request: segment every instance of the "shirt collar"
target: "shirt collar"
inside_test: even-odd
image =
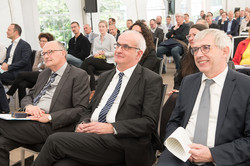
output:
[[[216,76],[217,77],[212,78],[215,82],[217,84],[222,87],[224,84],[226,76],[228,72],[228,65],[223,72]],[[203,72],[202,77],[202,81],[203,83],[206,79],[210,79],[206,76],[205,75]]]
[[[128,78],[130,78],[134,70],[137,65],[136,63],[136,65],[129,68],[124,71],[123,70],[124,76],[126,76]],[[119,76],[118,75],[120,72],[117,68],[116,66],[116,72],[115,76]]]
[[[57,75],[62,76],[66,68],[68,63],[66,61],[65,64],[59,69],[55,72]]]
[[[20,41],[21,37],[20,36],[13,41],[12,42],[12,43],[16,43],[16,44]]]

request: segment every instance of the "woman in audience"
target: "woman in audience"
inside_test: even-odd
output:
[[[195,64],[193,55],[191,53],[191,49],[189,48],[192,48],[194,44],[194,42],[193,40],[196,34],[201,31],[205,29],[208,29],[208,27],[204,25],[200,24],[193,24],[195,25],[191,26],[189,33],[187,36],[187,38],[189,42],[188,50],[187,54],[182,57],[181,62],[181,67],[179,71],[175,74],[174,81],[174,90],[170,93],[171,95],[173,91],[174,92],[178,91],[182,80],[185,76],[198,72],[200,72],[199,71]]]
[[[106,21],[102,20],[101,20],[98,25],[100,34],[100,36],[95,38],[93,44],[93,55],[91,55],[86,59],[83,62],[81,68],[87,72],[90,76],[90,86],[92,93],[91,91],[90,99],[91,99],[95,91],[95,79],[94,74],[96,70],[108,70],[113,69],[115,65],[114,58],[114,53],[115,49],[114,48],[114,44],[116,43],[116,39],[112,35],[107,33],[108,25]]]
[[[248,31],[249,33],[249,37],[246,39],[240,42],[237,47],[233,60],[234,64],[237,65],[250,65],[250,28]]]
[[[248,31],[250,27],[250,13],[249,12],[245,12],[246,14],[245,20],[244,18],[242,21],[240,27],[240,31],[239,31],[241,35],[241,32]]]
[[[20,72],[17,76],[14,82],[9,90],[8,89],[7,95],[13,96],[13,95],[16,91],[18,88],[18,91],[19,103],[25,95],[26,97],[26,88],[32,88],[35,84],[37,79],[40,72],[45,69],[45,66],[43,62],[42,50],[38,50],[40,51],[36,51],[35,58],[32,68],[32,71],[30,71]],[[43,48],[45,44],[49,41],[55,40],[52,34],[48,33],[40,33],[38,37],[41,49],[42,48]]]
[[[155,45],[153,41],[153,37],[151,32],[147,27],[142,21],[138,20],[130,27],[130,30],[135,30],[141,33],[145,39],[146,43],[146,49],[140,61],[139,62],[140,65],[149,69],[153,71],[158,72],[157,59],[155,48]]]

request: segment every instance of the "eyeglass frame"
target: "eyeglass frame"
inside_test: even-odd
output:
[[[49,56],[55,52],[56,51],[64,51],[62,50],[47,50],[49,51],[45,52],[42,51],[41,55],[44,56],[47,54]]]
[[[197,35],[186,35],[186,38],[188,41],[191,36],[195,37]]]
[[[216,45],[203,45],[200,47],[194,47],[190,49],[191,54],[194,56],[196,56],[197,55],[199,50],[201,50],[202,53],[205,54],[209,53],[211,48],[211,46],[215,46],[219,47]],[[208,47],[208,51],[204,52],[203,48],[204,50],[204,47]],[[194,50],[195,48],[199,48],[197,49],[197,53],[195,55]]]
[[[133,48],[137,50],[140,50],[140,48],[134,47],[132,47],[126,44],[123,44],[115,43],[114,46],[115,49],[119,48],[120,46],[122,50],[128,51],[128,50]],[[124,46],[125,46],[125,47],[124,48]]]

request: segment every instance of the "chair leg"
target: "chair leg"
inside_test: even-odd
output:
[[[20,154],[21,158],[21,166],[25,166],[25,149],[21,147],[20,149],[20,153],[22,154]]]

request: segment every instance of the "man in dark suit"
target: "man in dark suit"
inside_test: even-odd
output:
[[[157,24],[155,19],[151,19],[150,22],[150,26],[151,30],[154,40],[157,38],[158,38],[158,44],[162,42],[164,37],[163,31],[164,30],[159,28],[158,29]],[[158,46],[157,44],[156,48]]]
[[[216,29],[208,29],[197,34],[195,38],[195,45],[192,49],[196,65],[201,72],[188,76],[183,79],[176,105],[166,129],[166,138],[180,126],[185,129],[190,139],[193,143],[189,145],[191,156],[187,162],[182,161],[173,155],[166,149],[161,155],[157,166],[169,165],[174,166],[180,166],[197,165],[195,164],[210,166],[216,165],[220,166],[224,165],[229,166],[250,166],[250,137],[249,133],[250,129],[250,83],[250,78],[242,74],[232,70],[227,67],[227,61],[229,58],[231,42],[224,32]],[[205,101],[204,97],[205,91],[211,95]],[[206,110],[207,110],[207,116],[198,116]],[[203,143],[199,143],[200,136],[204,136]],[[212,83],[210,87],[206,88],[208,80]],[[207,108],[202,106],[204,102],[209,100],[211,101],[206,103]]]
[[[117,28],[114,24],[110,24],[112,25],[109,25],[109,33],[115,37],[116,41],[117,41],[120,35],[120,31],[119,33]]]
[[[3,63],[0,70],[0,80],[15,80],[15,78],[20,71],[27,71],[31,70],[31,58],[30,60],[31,52],[31,48],[29,44],[25,41],[20,38],[22,31],[21,27],[17,24],[12,24],[8,27],[7,36],[8,38],[12,40],[12,44],[8,47],[7,51],[6,58]]]
[[[80,123],[86,118],[91,118],[91,122],[86,124],[79,124],[76,129],[76,133],[60,133],[52,135],[47,141],[34,164],[36,166],[44,165],[49,166],[62,159],[70,159],[79,162],[79,165],[118,165],[122,164],[130,166],[151,166],[155,161],[155,151],[151,140],[156,137],[151,136],[156,133],[158,117],[160,107],[161,95],[162,78],[153,72],[139,65],[138,63],[146,47],[145,40],[139,32],[135,31],[127,31],[119,36],[114,57],[117,64],[117,68],[111,71],[105,73],[100,77],[98,86],[94,96],[87,110],[84,111]],[[110,106],[108,113],[102,116],[108,105]],[[120,87],[120,91],[117,92],[115,87]],[[109,102],[113,98],[113,105]],[[112,96],[117,93],[116,97]],[[64,165],[62,163],[57,165]]]
[[[43,49],[44,61],[47,69],[40,73],[37,82],[26,97],[23,98],[21,105],[29,115],[30,120],[24,121],[14,121],[0,120],[0,166],[9,166],[9,151],[20,146],[42,144],[46,141],[47,137],[51,134],[60,131],[66,131],[64,132],[74,131],[75,126],[79,120],[79,115],[83,108],[87,106],[89,100],[90,88],[89,90],[88,76],[86,72],[73,66],[68,65],[66,62],[66,51],[64,47],[59,41],[47,42]]]
[[[238,34],[239,22],[238,24],[237,20],[234,19],[234,13],[231,11],[229,11],[228,14],[228,21],[227,19],[224,23],[224,30],[231,39],[234,36],[238,36]]]

